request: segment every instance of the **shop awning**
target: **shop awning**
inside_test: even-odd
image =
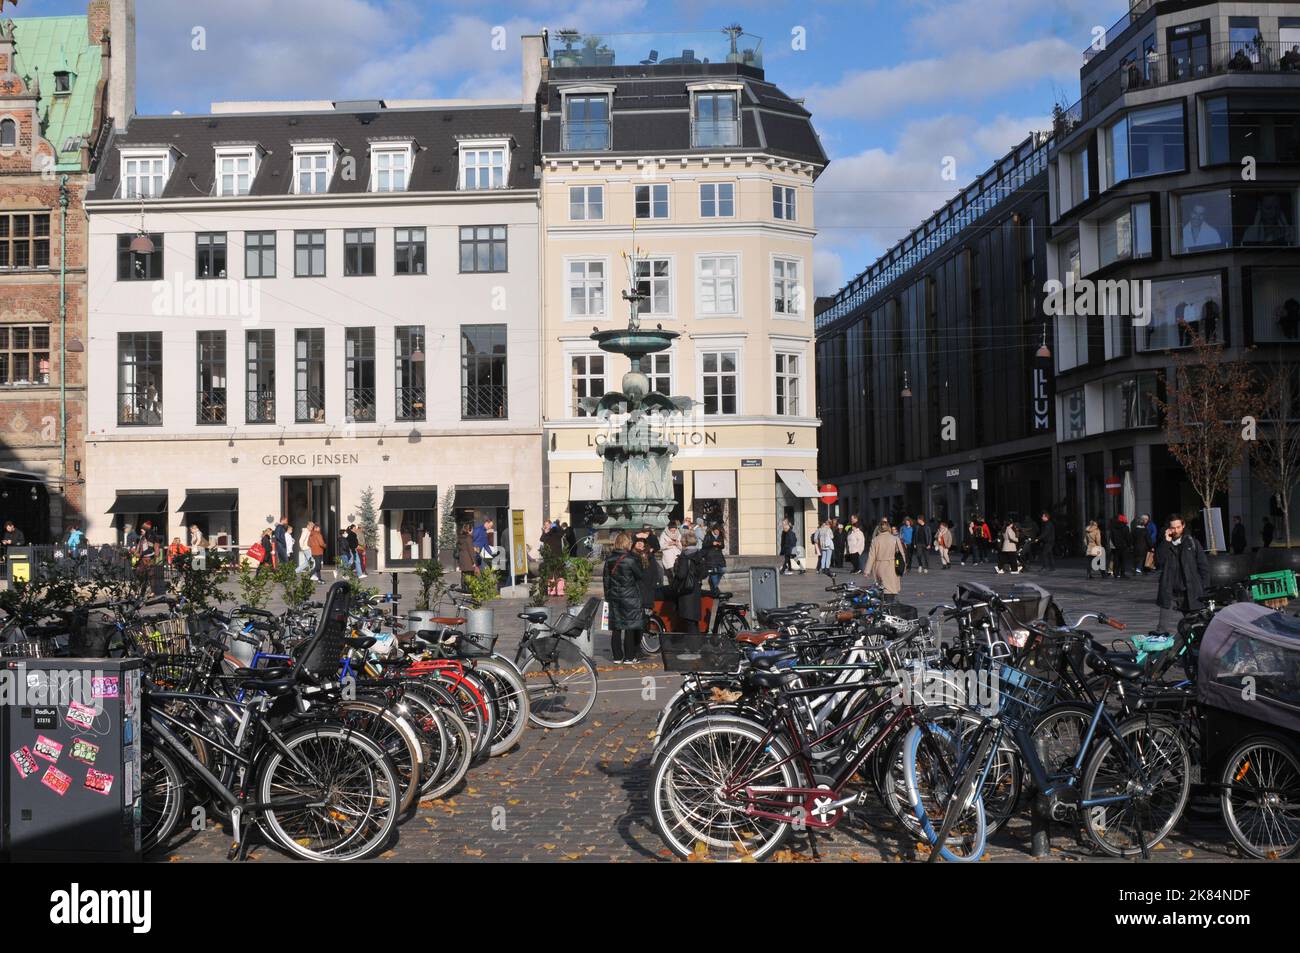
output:
[[[184,500],[177,512],[209,513],[226,512],[234,511],[238,505],[238,490],[187,490]]]
[[[694,475],[694,497],[700,499],[734,499],[736,495],[736,478],[734,470],[695,470]]]
[[[570,502],[601,501],[603,488],[603,473],[571,473],[570,478],[570,487],[569,498]]]
[[[126,492],[118,492],[114,503],[106,513],[113,514],[160,514],[166,511],[168,493],[164,490],[156,491]]]
[[[436,487],[428,486],[426,487],[386,487],[379,507],[380,511],[405,510],[437,510],[437,494]]]
[[[805,499],[812,498],[817,498],[821,495],[803,471],[787,470],[777,470],[777,475],[794,496]]]
[[[497,508],[506,508],[509,504],[509,487],[504,485],[498,486],[470,485],[457,485],[454,505],[458,508],[478,508],[482,509]]]

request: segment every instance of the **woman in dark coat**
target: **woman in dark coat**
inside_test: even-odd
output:
[[[726,543],[721,524],[714,524],[702,544],[702,551],[710,585],[711,594],[715,596],[720,592],[719,585],[726,568],[726,560],[725,555]]]
[[[645,618],[643,608],[641,584],[646,568],[643,543],[633,550],[630,535],[621,531],[614,539],[612,552],[606,560],[603,573],[604,597],[608,605],[611,636],[611,657],[615,663],[628,664],[636,661]]]
[[[462,583],[467,575],[474,574],[478,571],[476,555],[473,543],[473,523],[464,523],[461,527],[460,534],[457,541],[456,555],[458,567],[462,575]]]

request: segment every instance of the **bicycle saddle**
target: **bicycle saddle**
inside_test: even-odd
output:
[[[755,646],[760,645],[776,637],[781,633],[775,630],[757,630],[755,631],[744,631],[740,632],[735,635],[735,641],[741,644]]]
[[[344,644],[349,647],[360,651],[364,651],[372,647],[378,641],[376,637],[370,636],[364,636],[352,637],[350,636],[343,639]]]
[[[1093,652],[1088,655],[1090,667],[1095,671],[1111,675],[1122,680],[1129,681],[1139,679],[1146,674],[1145,667],[1125,656],[1119,656],[1111,653]]]
[[[544,610],[536,609],[527,611],[518,614],[518,618],[531,623],[540,624],[548,622],[548,613]]]
[[[236,669],[232,674],[240,683],[242,688],[260,692],[273,696],[283,695],[293,690],[294,684],[294,670],[287,666],[276,666],[256,669],[246,668]]]
[[[752,660],[752,667],[748,674],[750,681],[757,686],[764,688],[777,688],[782,686],[789,673],[782,671],[782,661],[791,662],[798,658],[794,653],[784,652],[773,652],[771,653],[759,653]]]

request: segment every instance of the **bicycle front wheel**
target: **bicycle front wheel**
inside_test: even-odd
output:
[[[960,778],[954,779],[953,773],[961,762],[962,744],[954,734],[937,725],[911,727],[903,745],[904,773],[908,787],[908,795],[925,840],[933,845],[938,841],[940,832],[947,827],[947,833],[939,849],[941,858],[954,862],[977,862],[984,852],[987,836],[985,806],[979,791],[973,790],[983,766],[982,762],[970,758]],[[946,815],[953,810],[960,811],[957,817],[950,819]],[[954,807],[953,801],[963,802]]]
[[[1190,792],[1190,753],[1176,724],[1139,716],[1120,724],[1117,735],[1102,740],[1089,758],[1082,780],[1081,798],[1085,827],[1094,844],[1103,851],[1117,858],[1147,852],[1167,836],[1182,815]]]
[[[178,826],[185,800],[185,780],[176,760],[157,743],[146,740],[142,750],[141,771],[141,851],[147,853],[167,841]]]
[[[1230,834],[1241,849],[1250,856],[1262,859],[1283,859],[1295,853],[1300,846],[1300,763],[1284,743],[1268,738],[1255,738],[1242,743],[1226,761],[1221,781],[1221,806]]]
[[[663,631],[663,625],[657,617],[652,616],[646,620],[640,643],[641,650],[644,655],[652,657],[659,655],[661,645],[661,635]]]
[[[387,846],[397,822],[402,791],[396,769],[377,742],[340,724],[322,724],[303,727],[281,738],[282,748],[268,746],[259,766],[258,800],[273,804],[292,800],[306,803],[270,807],[261,814],[261,824],[282,847],[299,858],[317,861],[363,860],[381,852]]]
[[[546,636],[531,641],[521,668],[528,694],[529,720],[535,725],[545,728],[560,728],[572,726],[584,719],[595,705],[598,689],[597,672],[590,659],[570,640],[554,636]]]

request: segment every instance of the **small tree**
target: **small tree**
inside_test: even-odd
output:
[[[543,546],[537,572],[530,581],[529,590],[530,595],[529,604],[535,607],[545,606],[555,585],[556,581],[566,577],[566,561],[563,554],[549,546]]]
[[[353,599],[367,599],[377,597],[379,593],[377,588],[364,585],[352,567],[340,562],[336,571],[339,577],[347,582]]]
[[[274,572],[258,573],[256,566],[247,561],[241,560],[237,572],[237,582],[241,604],[259,609],[264,608],[269,596],[271,584],[274,580]]]
[[[416,565],[414,573],[419,583],[419,595],[417,596],[416,609],[428,610],[441,603],[449,587],[444,569],[439,562],[432,560],[423,560]]]
[[[453,487],[448,489],[444,499],[438,534],[438,545],[440,553],[444,555],[454,555],[457,543],[457,526],[455,516],[455,489]]]
[[[572,556],[565,559],[565,598],[567,606],[574,607],[584,602],[590,589],[591,581],[594,571],[594,561],[588,558],[579,556]]]
[[[499,576],[497,571],[489,566],[484,566],[476,573],[465,574],[464,586],[470,597],[472,607],[478,609],[499,597]]]
[[[1247,443],[1243,438],[1243,421],[1255,408],[1254,385],[1248,364],[1241,359],[1228,359],[1222,345],[1209,342],[1197,332],[1190,331],[1191,347],[1174,355],[1174,394],[1156,402],[1166,417],[1166,433],[1169,452],[1183,468],[1205,510],[1210,509],[1216,496],[1228,488],[1231,473],[1246,459]],[[1214,540],[1209,538],[1209,552],[1216,552]]]
[[[1255,441],[1250,444],[1256,475],[1280,498],[1287,546],[1292,546],[1290,507],[1292,494],[1300,480],[1300,424],[1296,420],[1300,399],[1300,384],[1297,380],[1295,364],[1276,363],[1269,366],[1264,373],[1260,417],[1270,425],[1260,430]]]
[[[173,574],[170,581],[171,594],[181,599],[196,612],[214,608],[225,598],[224,585],[228,579],[231,567],[228,558],[216,550],[206,550],[205,565],[202,569],[194,568],[192,559],[187,555],[179,555],[172,560]]]
[[[288,609],[297,609],[312,598],[315,593],[315,584],[309,573],[299,573],[293,564],[286,562],[275,568],[273,575],[275,583],[279,586],[283,602]]]
[[[361,501],[358,510],[358,526],[360,530],[361,542],[373,563],[375,551],[379,537],[378,515],[376,510],[373,489],[368,487],[361,493]]]

